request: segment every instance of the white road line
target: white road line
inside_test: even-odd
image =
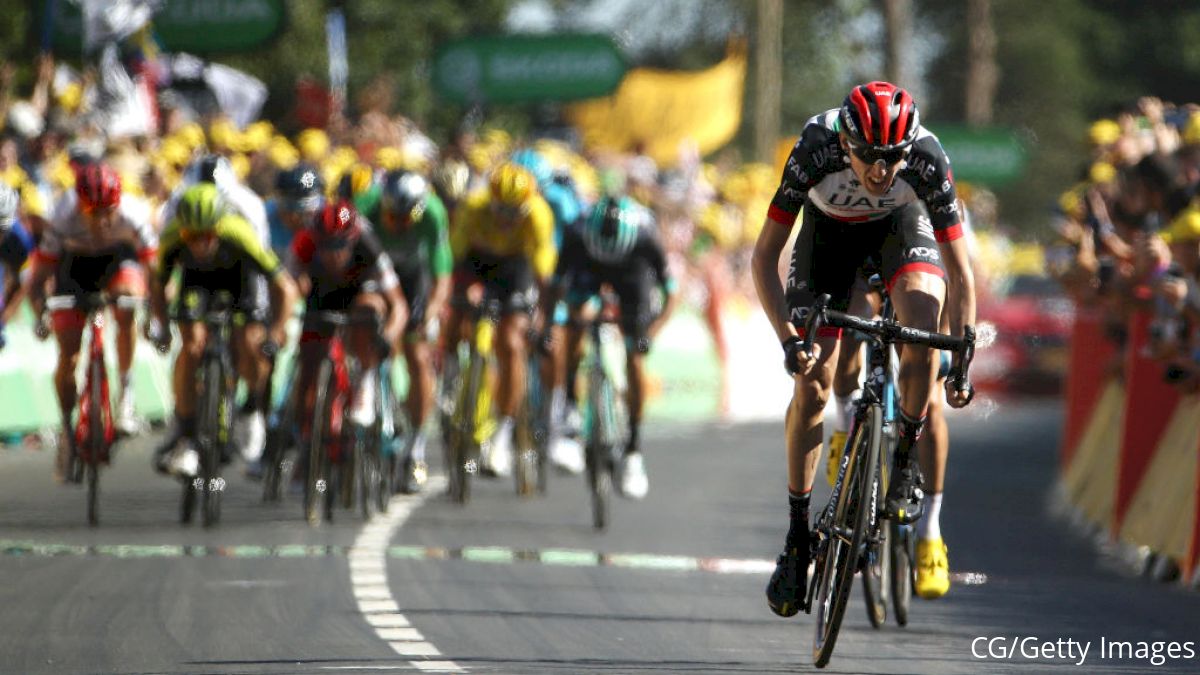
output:
[[[432,494],[438,494],[444,489],[445,479],[440,477],[431,477],[422,493],[416,497],[392,499],[387,516],[378,516],[360,532],[348,554],[353,595],[361,613],[380,639],[386,642],[401,656],[413,658],[409,665],[423,672],[467,672],[453,661],[429,659],[442,656],[441,652],[422,635],[400,611],[387,583],[386,566],[387,547],[394,533],[407,521],[413,510]]]

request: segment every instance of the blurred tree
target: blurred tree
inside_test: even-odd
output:
[[[438,141],[459,122],[464,110],[436,100],[429,81],[429,72],[434,52],[441,42],[469,35],[499,32],[513,0],[427,0],[399,3],[389,0],[356,0],[344,3],[349,61],[349,101],[352,115],[364,89],[383,78],[391,89],[388,97],[397,107],[392,111],[404,114],[430,129]],[[328,71],[325,31],[325,15],[332,3],[322,0],[289,0],[288,26],[273,43],[260,52],[225,56],[219,60],[257,76],[271,89],[265,113],[275,119],[287,120],[293,106],[296,77],[306,75],[327,83]]]

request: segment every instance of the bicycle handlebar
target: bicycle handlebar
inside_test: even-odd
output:
[[[958,371],[951,374],[960,382],[966,382],[970,363],[974,356],[975,334],[973,326],[965,326],[963,336],[959,337],[907,327],[892,319],[866,319],[827,308],[831,297],[827,294],[820,295],[811,306],[799,305],[801,292],[790,288],[787,297],[791,314],[791,321],[797,329],[803,329],[802,348],[806,354],[812,355],[812,345],[818,330],[823,326],[850,329],[878,338],[887,343],[900,343],[926,345],[935,348],[953,352],[960,357]]]

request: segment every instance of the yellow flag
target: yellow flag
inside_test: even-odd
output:
[[[661,165],[673,165],[679,161],[681,143],[695,143],[702,156],[715,151],[733,139],[740,126],[746,65],[745,48],[738,47],[731,50],[723,61],[703,71],[683,72],[639,68],[629,71],[614,96],[590,100],[568,106],[567,116],[580,131],[586,146],[626,152],[639,144],[644,144],[646,153]]]

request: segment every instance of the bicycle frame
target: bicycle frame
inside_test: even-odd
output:
[[[221,498],[227,484],[222,475],[222,466],[230,451],[233,428],[233,393],[237,378],[233,363],[231,338],[233,314],[231,309],[232,299],[226,291],[209,295],[203,319],[205,327],[205,345],[195,374],[196,406],[197,417],[196,440],[200,457],[200,471],[194,479],[184,480],[181,513],[181,522],[190,522],[195,498],[199,496],[202,503],[202,519],[205,526],[213,526],[219,521]]]
[[[856,330],[867,336],[874,348],[870,349],[870,368],[863,394],[858,403],[829,504],[821,511],[814,529],[817,571],[809,584],[804,603],[807,612],[812,610],[815,595],[819,608],[814,639],[814,663],[819,667],[826,665],[831,657],[843,617],[853,575],[871,561],[865,555],[879,544],[879,499],[883,477],[883,424],[885,408],[894,416],[896,412],[895,389],[891,384],[891,345],[898,343],[908,343],[954,351],[960,356],[959,370],[954,377],[968,390],[967,371],[973,354],[974,336],[971,327],[965,327],[961,338],[905,327],[894,320],[891,302],[885,299],[883,319],[870,320],[827,309],[829,295],[821,295],[811,307],[802,306],[793,288],[788,295],[792,323],[805,331],[801,349],[810,355],[817,330],[823,325]]]
[[[603,325],[616,323],[615,317],[607,312],[610,305],[606,302],[601,308],[600,313],[589,325],[591,353],[588,369],[587,401],[583,416],[586,462],[593,507],[593,526],[597,529],[606,528],[609,516],[613,475],[625,437],[623,409],[623,402],[618,394],[615,379],[609,371],[607,352],[603,335]]]
[[[480,453],[482,445],[492,434],[495,428],[492,412],[489,361],[493,353],[495,336],[501,318],[502,306],[498,298],[487,297],[471,309],[472,326],[465,372],[461,370],[451,423],[450,441],[446,448],[450,495],[456,502],[465,503],[469,500],[469,477],[480,470]],[[449,345],[447,349],[454,349],[455,345]]]

